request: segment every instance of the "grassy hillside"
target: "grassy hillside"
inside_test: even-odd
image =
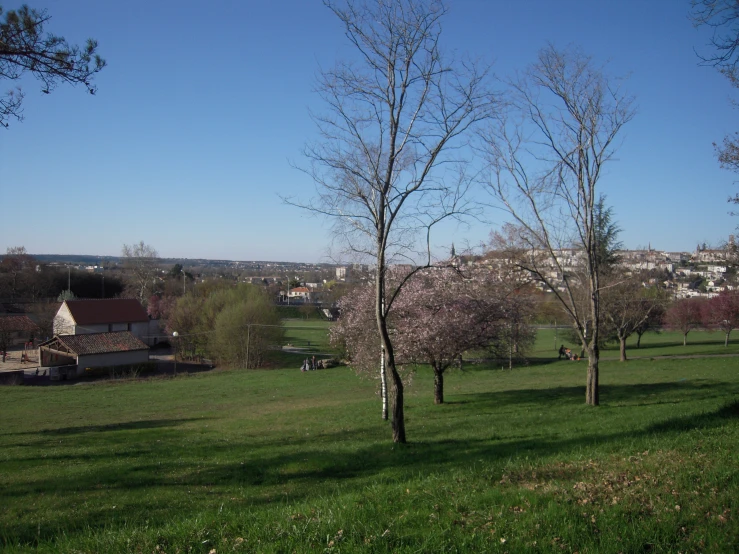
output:
[[[0,435],[0,541],[6,551],[79,552],[623,552],[728,552],[739,543],[738,523],[739,358],[603,362],[600,408],[584,406],[585,363],[557,362],[508,371],[472,367],[448,375],[445,406],[433,406],[432,377],[423,368],[414,377],[407,396],[408,445],[392,445],[388,423],[381,421],[375,382],[359,378],[346,368],[303,373],[297,370],[230,371],[137,382],[103,382],[70,386],[0,388],[3,424]]]

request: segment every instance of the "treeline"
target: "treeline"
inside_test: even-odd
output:
[[[120,276],[107,272],[103,274],[46,265],[27,253],[25,247],[10,247],[0,263],[0,298],[9,300],[26,299],[36,301],[49,298],[56,299],[69,288],[75,297],[84,298],[111,298],[121,295],[124,290],[124,282]]]
[[[222,364],[243,368],[256,368],[264,365],[268,351],[281,343],[284,333],[277,309],[263,288],[249,284],[233,284],[221,281],[213,281],[196,285],[185,295],[180,297],[152,298],[149,303],[150,312],[154,304],[166,322],[167,331],[172,337],[172,344],[176,353],[184,359],[213,359]]]

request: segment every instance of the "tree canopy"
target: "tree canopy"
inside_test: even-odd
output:
[[[96,73],[103,69],[107,63],[97,54],[98,42],[89,38],[82,47],[69,43],[65,38],[45,31],[45,26],[51,18],[47,11],[33,9],[24,4],[19,9],[6,11],[0,23],[0,80],[4,79],[14,81],[29,73],[41,83],[41,92],[48,94],[60,83],[84,86],[91,95],[97,90],[92,81]],[[7,92],[5,96],[0,97],[0,125],[8,128],[10,119],[22,120],[24,92],[18,87]],[[4,14],[0,5],[0,18]]]

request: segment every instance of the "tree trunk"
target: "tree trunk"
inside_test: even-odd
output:
[[[637,333],[638,337],[636,345],[637,348],[640,348],[640,343],[642,335],[641,333]]]
[[[386,422],[388,419],[388,398],[387,379],[387,375],[385,367],[385,357],[384,348],[381,348],[381,358],[380,371],[381,385],[382,407],[382,419]]]
[[[686,343],[687,338],[687,334],[689,333],[684,333],[683,340],[683,346],[686,346],[687,342]]]
[[[620,361],[623,362],[627,361],[626,350],[626,338],[620,337],[619,337],[620,347]]]
[[[391,422],[393,434],[393,442],[398,443],[406,443],[406,437],[404,419],[404,393],[402,380],[395,366],[394,360],[388,362],[388,367],[390,371],[391,380],[393,392],[392,397],[392,411],[393,417]]]
[[[731,330],[729,330],[725,335],[725,347],[728,347],[729,337]]]
[[[597,344],[593,347],[588,347],[588,363],[586,387],[586,404],[594,406],[599,406],[599,366],[599,354]]]
[[[443,375],[443,371],[436,368],[434,368],[434,403],[438,405],[444,403],[444,392]]]
[[[378,248],[378,257],[376,284],[375,313],[382,346],[384,350],[386,371],[390,376],[392,391],[392,420],[393,442],[400,443],[406,443],[406,438],[404,420],[404,406],[403,383],[396,366],[394,355],[394,348],[390,338],[387,323],[387,316],[385,304],[385,272],[384,243],[379,243]]]

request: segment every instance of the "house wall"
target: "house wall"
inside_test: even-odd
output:
[[[109,332],[109,328],[108,324],[100,324],[98,325],[78,325],[74,326],[72,334],[76,335],[98,333]],[[123,329],[112,329],[115,330],[127,330],[124,323]]]
[[[84,373],[84,369],[88,367],[103,367],[132,364],[145,363],[149,361],[148,350],[140,350],[138,351],[98,354],[86,355],[78,356],[77,362],[79,370],[78,373]]]
[[[53,323],[53,333],[56,335],[66,335],[75,334],[75,328],[74,321],[66,303],[63,303],[54,318]]]
[[[140,322],[138,323],[115,323],[111,324],[79,325],[75,326],[73,334],[78,335],[82,334],[101,333],[125,331],[129,331],[136,337],[145,342],[149,333],[149,322]]]
[[[146,344],[151,346],[151,342],[149,339],[149,321],[132,323],[129,329],[133,335],[141,340]]]
[[[148,322],[148,333],[146,337],[138,337],[148,345],[152,346],[167,339],[166,332],[163,327],[165,323],[161,320],[153,319]]]

